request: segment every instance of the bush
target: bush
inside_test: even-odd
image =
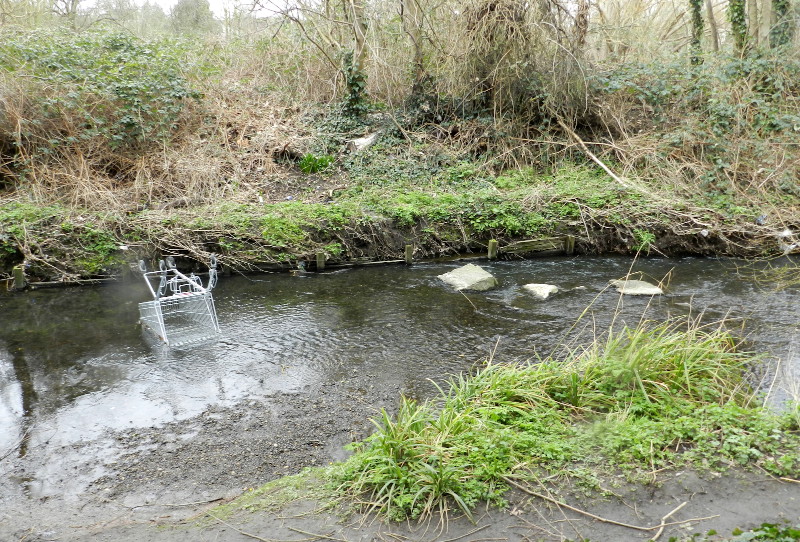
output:
[[[188,99],[199,97],[181,71],[182,48],[175,42],[143,42],[126,35],[99,30],[80,34],[61,31],[3,32],[0,50],[0,84],[6,97],[5,115],[0,118],[0,137],[5,143],[2,147],[14,149],[18,163],[33,155],[62,157],[75,152],[90,153],[101,151],[135,151],[145,145],[163,141],[176,131]]]
[[[712,57],[702,65],[686,66],[683,62],[617,66],[608,71],[595,73],[591,81],[604,134],[612,133],[618,145],[627,151],[614,156],[637,170],[659,177],[683,178],[694,192],[698,186],[708,194],[723,194],[752,197],[757,194],[766,200],[800,195],[794,180],[800,172],[797,162],[786,160],[786,149],[795,145],[800,127],[800,108],[795,98],[800,90],[800,57],[785,50],[777,51],[759,51],[744,57]],[[645,137],[650,144],[642,144]]]

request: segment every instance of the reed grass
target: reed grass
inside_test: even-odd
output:
[[[453,377],[435,400],[420,403],[404,397],[394,418],[384,411],[375,422],[378,431],[355,446],[356,454],[331,473],[341,492],[359,497],[364,505],[395,519],[415,518],[454,507],[468,515],[480,501],[503,505],[504,477],[533,481],[545,476],[572,479],[591,486],[609,473],[621,472],[635,478],[680,465],[719,470],[737,466],[757,466],[780,476],[796,476],[800,460],[797,449],[800,439],[793,407],[781,415],[765,408],[752,399],[759,394],[758,384],[748,381],[749,370],[761,360],[743,348],[723,324],[711,326],[685,321],[648,323],[611,332],[560,362],[551,358],[523,364],[488,363],[474,375]]]

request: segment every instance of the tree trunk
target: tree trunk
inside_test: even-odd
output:
[[[760,0],[759,12],[760,18],[760,28],[759,32],[760,36],[760,43],[764,48],[769,47],[770,43],[770,35],[775,23],[772,3],[773,5],[773,0]]]
[[[345,79],[347,94],[345,108],[349,114],[358,116],[363,113],[366,107],[365,99],[367,78],[365,68],[367,52],[366,34],[367,30],[367,24],[365,15],[364,0],[343,0],[344,17],[352,31],[353,43],[353,50],[344,52],[342,69]]]
[[[355,45],[353,63],[355,69],[363,72],[367,53],[366,40],[367,24],[364,11],[364,0],[347,0],[348,8],[352,25]]]
[[[790,0],[771,0],[771,15],[770,20],[772,24],[770,31],[770,47],[779,47],[790,43],[793,38],[796,24],[792,16],[792,6]]]
[[[737,52],[741,54],[746,49],[748,35],[747,30],[746,9],[745,0],[730,0],[729,3],[728,15],[731,23],[731,29],[734,41],[734,46]]]
[[[578,0],[578,4],[575,19],[575,43],[577,51],[581,51],[585,48],[589,25],[590,0]]]
[[[702,4],[703,0],[689,0],[690,8],[691,30],[692,28],[691,39],[691,64],[697,65],[702,63],[701,53],[702,53],[701,43],[704,27],[702,16]]]
[[[425,71],[422,38],[422,28],[423,18],[422,11],[419,5],[419,0],[401,0],[401,17],[404,30],[409,37],[413,48],[413,57],[412,66],[413,72],[412,95],[418,95],[423,91],[422,87],[425,76]]]
[[[748,45],[753,48],[757,48],[761,45],[759,15],[759,0],[747,0],[747,12],[748,38]]]
[[[705,0],[706,11],[710,29],[711,44],[713,52],[717,52],[720,50],[719,37],[719,33],[717,24],[713,8],[712,0]]]

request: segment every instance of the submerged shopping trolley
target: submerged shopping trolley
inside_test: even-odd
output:
[[[207,285],[203,286],[201,278],[193,273],[188,276],[177,270],[173,257],[159,261],[159,270],[148,272],[144,260],[138,263],[154,300],[145,302],[139,304],[140,320],[143,325],[169,346],[181,346],[215,338],[220,332],[213,299],[211,292],[217,282],[217,259],[212,255],[209,267],[209,275]]]

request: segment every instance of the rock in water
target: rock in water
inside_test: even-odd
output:
[[[492,275],[477,265],[471,264],[466,265],[444,274],[437,277],[457,290],[464,290],[485,291],[496,287],[498,283],[497,279]]]
[[[611,280],[610,284],[616,287],[618,292],[624,295],[644,295],[648,296],[657,295],[662,295],[663,293],[662,289],[657,286],[641,280]]]
[[[558,292],[559,290],[557,286],[548,284],[536,284],[532,283],[523,285],[523,288],[537,298],[543,300],[547,299],[550,295]]]

